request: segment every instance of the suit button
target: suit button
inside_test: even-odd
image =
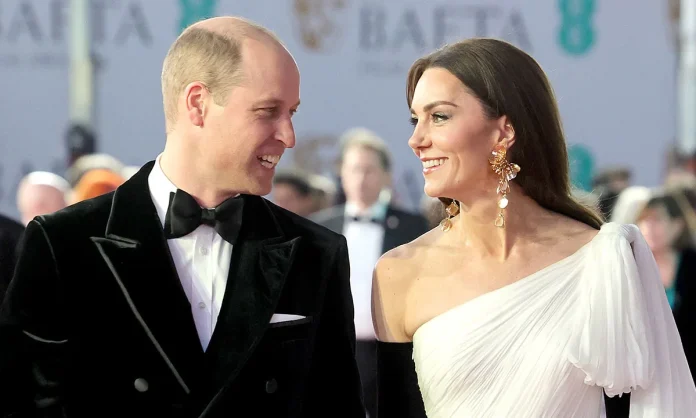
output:
[[[278,387],[278,383],[277,383],[276,379],[272,378],[267,381],[265,385],[265,389],[268,394],[272,394],[276,392]]]
[[[145,392],[148,390],[149,386],[148,382],[145,379],[141,378],[137,378],[134,382],[134,386],[137,391],[143,393],[141,392]]]

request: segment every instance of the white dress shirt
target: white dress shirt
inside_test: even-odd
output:
[[[232,245],[220,237],[212,227],[201,225],[193,232],[183,237],[168,240],[168,245],[180,280],[190,304],[195,324],[203,350],[207,349],[218,319],[225,291],[232,251]],[[177,188],[166,176],[160,166],[160,157],[159,155],[148,178],[150,192],[159,217],[163,227],[169,204],[171,192],[175,192]]]
[[[343,233],[347,241],[350,264],[350,280],[355,312],[356,339],[361,340],[376,340],[372,319],[371,305],[372,277],[374,268],[382,252],[385,231],[382,223],[370,222],[369,219],[374,219],[381,222],[385,218],[387,207],[384,203],[378,202],[363,213],[359,213],[356,207],[348,203],[345,207],[345,219]],[[364,221],[352,221],[354,216],[360,216]]]

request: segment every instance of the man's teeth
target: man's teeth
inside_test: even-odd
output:
[[[443,159],[439,159],[427,160],[422,162],[423,166],[423,168],[429,168],[437,166],[444,164],[444,163],[446,159],[442,158]]]
[[[281,157],[280,155],[264,155],[259,157],[259,159],[262,163],[265,166],[269,167],[273,167],[278,164],[279,161]]]

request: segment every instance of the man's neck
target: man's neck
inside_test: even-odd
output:
[[[222,192],[214,187],[212,182],[200,181],[201,176],[197,175],[197,167],[199,166],[193,158],[187,153],[188,157],[183,157],[177,148],[166,148],[160,158],[160,166],[163,173],[177,188],[182,190],[193,196],[200,206],[206,208],[213,208],[217,206],[227,199],[239,193]]]

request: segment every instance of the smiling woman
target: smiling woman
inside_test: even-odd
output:
[[[696,391],[659,274],[646,242],[635,225],[604,224],[597,213],[575,201],[570,191],[567,149],[554,94],[544,72],[532,57],[507,42],[478,38],[452,44],[416,61],[409,72],[407,89],[413,132],[408,144],[422,163],[426,194],[446,203],[448,217],[436,228],[413,241],[384,254],[375,267],[372,296],[374,328],[380,343],[380,416],[418,417],[447,418],[462,416],[530,417],[551,416],[599,418],[607,405],[608,417],[629,416],[625,408],[616,416],[604,399],[630,393],[630,416],[643,418],[690,417],[696,409]],[[397,357],[408,361],[395,366]]]

